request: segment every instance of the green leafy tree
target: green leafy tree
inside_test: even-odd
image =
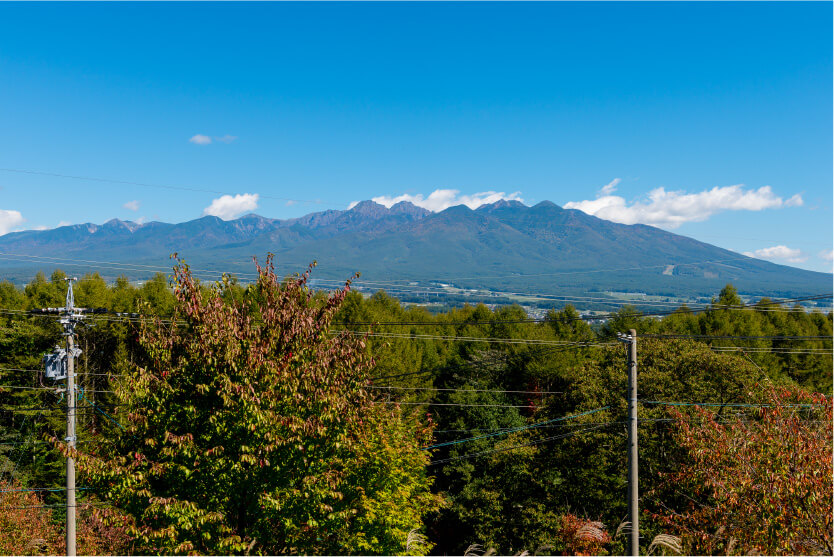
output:
[[[603,338],[612,339],[616,337],[617,333],[626,333],[631,329],[635,329],[638,333],[641,333],[651,326],[649,319],[643,317],[642,312],[632,305],[623,305],[620,309],[613,313],[611,317],[602,327],[601,335]]]
[[[176,266],[173,318],[143,327],[140,337],[142,356],[130,379],[118,385],[124,431],[112,425],[115,440],[110,453],[78,453],[78,466],[89,485],[136,520],[131,530],[141,551],[167,553],[250,553],[389,554],[427,551],[430,545],[412,533],[420,528],[422,514],[437,508],[440,499],[430,494],[425,468],[430,429],[392,405],[375,404],[365,388],[371,364],[362,338],[345,333],[332,335],[328,328],[350,286],[325,298],[314,296],[306,286],[308,274],[279,282],[269,261],[259,272],[258,282],[240,299],[223,300],[224,285],[202,289],[185,265]]]
[[[111,309],[118,312],[131,312],[135,311],[136,305],[137,291],[130,283],[127,277],[123,276],[118,276],[112,290]]]
[[[24,309],[26,304],[26,298],[24,293],[19,290],[10,281],[4,280],[0,282],[0,307],[4,309]]]
[[[39,382],[42,354],[51,350],[60,339],[60,329],[54,320],[15,315],[0,316],[0,478],[10,476],[13,480],[49,488],[60,481],[61,459],[39,439],[44,431],[55,432],[65,426],[57,394],[37,387],[50,386],[48,382]]]
[[[111,307],[112,290],[97,272],[82,277],[74,287],[75,305],[79,307],[96,308]]]
[[[52,274],[48,282],[43,272],[38,272],[35,277],[25,288],[25,293],[26,297],[29,302],[29,308],[57,307],[64,306],[66,299],[67,286],[65,280],[66,274],[59,270],[55,270]]]
[[[168,279],[163,273],[157,273],[154,277],[143,284],[139,290],[139,297],[144,303],[141,309],[151,312],[156,315],[165,316],[172,315],[176,301],[168,283]]]

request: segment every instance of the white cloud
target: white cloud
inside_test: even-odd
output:
[[[70,221],[66,221],[62,220],[61,222],[60,220],[57,226],[57,227],[70,226],[72,223]]]
[[[818,256],[822,259],[826,261],[834,261],[834,250],[824,250],[820,252],[819,252]]]
[[[621,181],[621,178],[616,178],[606,185],[601,188],[597,197],[606,196],[610,195],[616,190],[618,185]]]
[[[795,195],[786,201],[774,194],[770,186],[764,186],[756,190],[745,190],[743,184],[714,188],[691,194],[681,191],[667,191],[663,188],[657,188],[648,193],[648,200],[636,201],[629,205],[623,197],[612,195],[603,195],[594,200],[574,201],[566,203],[564,207],[568,209],[577,209],[600,218],[626,224],[640,223],[675,229],[685,222],[700,222],[706,220],[715,213],[727,210],[739,210],[758,211],[766,209],[800,205],[802,201],[800,195]],[[602,193],[612,184],[603,187]]]
[[[134,201],[125,202],[127,203],[123,204],[123,208],[133,211],[138,211],[140,206],[140,202],[137,200],[132,200]]]
[[[405,200],[415,205],[434,212],[438,212],[452,206],[465,205],[474,210],[484,204],[490,204],[503,199],[523,202],[519,192],[508,193],[491,191],[481,192],[470,195],[460,195],[459,190],[449,189],[437,189],[426,198],[421,194],[414,195],[404,194],[396,197],[380,196],[372,198],[373,201],[389,208],[395,204]],[[348,207],[352,208],[356,202]]]
[[[353,208],[360,203],[358,202],[360,201],[353,201],[348,205],[347,209],[349,210]]]
[[[3,235],[9,232],[14,228],[25,222],[26,219],[24,219],[19,211],[9,210],[0,210],[0,235]]]
[[[803,206],[804,202],[800,194],[795,194],[785,201],[785,207]]]
[[[210,206],[204,209],[203,215],[209,215],[216,216],[225,220],[229,220],[246,212],[257,209],[258,203],[259,195],[246,193],[233,196],[229,195],[224,195],[213,200]]]
[[[229,144],[237,140],[239,136],[235,136],[227,134],[222,136],[216,136],[212,137],[207,135],[201,134],[196,134],[190,138],[189,142],[199,145],[206,145],[210,144],[214,141]]]
[[[37,225],[39,226],[35,226],[32,230],[38,231],[42,231],[47,230],[50,228],[45,225]]]
[[[211,143],[212,141],[211,137],[206,135],[200,134],[196,134],[190,138],[189,142],[200,145],[206,145]]]
[[[795,249],[782,245],[778,245],[772,247],[759,249],[752,252],[744,252],[744,255],[755,258],[773,260],[785,260],[792,263],[800,263],[807,260],[807,256],[802,253],[800,249]]]

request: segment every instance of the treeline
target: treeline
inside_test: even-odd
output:
[[[379,292],[368,298],[346,290],[330,293],[309,291],[305,276],[278,280],[267,264],[256,284],[242,286],[231,278],[215,284],[199,283],[181,266],[172,284],[162,274],[137,289],[124,278],[109,286],[97,275],[86,276],[74,286],[76,305],[138,313],[151,319],[92,316],[78,329],[80,398],[79,403],[79,500],[94,506],[81,509],[79,551],[127,553],[264,553],[462,554],[468,550],[543,554],[622,553],[626,541],[626,453],[625,348],[615,340],[618,332],[638,330],[642,535],[645,552],[653,541],[687,553],[830,553],[832,315],[761,301],[744,307],[732,286],[725,287],[706,311],[695,313],[684,307],[662,318],[644,316],[630,306],[621,308],[602,326],[591,328],[572,306],[552,309],[543,322],[531,322],[520,307],[467,306],[437,315]],[[0,282],[0,480],[17,503],[5,504],[0,550],[9,553],[60,552],[62,513],[62,503],[64,402],[37,373],[41,356],[62,339],[56,318],[30,316],[14,311],[64,305],[65,275],[58,270],[48,279],[40,274],[22,290]],[[745,478],[742,471],[760,470],[775,487],[766,493],[750,488],[762,480],[751,476],[749,484],[711,483],[714,478]],[[707,449],[712,450],[710,476],[693,471]],[[733,456],[743,438],[756,438],[759,446]]]

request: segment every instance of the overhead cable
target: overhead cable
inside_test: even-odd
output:
[[[598,412],[610,408],[609,406],[602,407],[577,414],[547,420],[533,424],[512,428],[505,431],[497,432],[458,440],[441,443],[422,448],[422,450],[429,450],[452,445],[513,433],[536,428],[562,421],[573,419]]]
[[[530,446],[536,445],[570,437],[598,430],[611,425],[615,424],[620,422],[610,422],[612,423],[602,424],[581,430],[549,437],[537,440],[515,445],[508,447],[502,447],[485,451],[455,456],[429,462],[428,465],[431,466],[462,459],[467,459],[485,455],[509,451]]]

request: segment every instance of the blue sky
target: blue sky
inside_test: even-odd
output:
[[[228,218],[248,210],[281,219],[373,198],[388,203],[405,196],[434,209],[504,196],[532,204],[546,199],[622,222],[645,222],[730,249],[805,268],[831,271],[832,235],[832,3],[572,3],[277,3],[0,4],[0,169],[0,232],[117,219],[181,222],[212,212]],[[190,188],[195,191],[66,178],[51,174]]]

